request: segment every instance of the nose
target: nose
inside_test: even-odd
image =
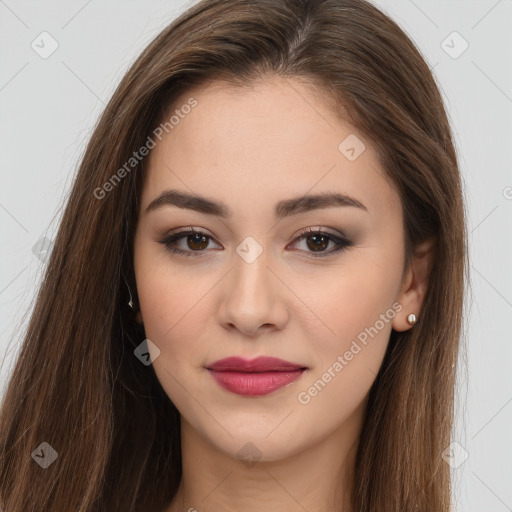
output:
[[[234,258],[234,267],[224,279],[222,285],[222,296],[218,314],[218,323],[228,330],[237,330],[248,336],[255,337],[259,332],[266,333],[270,331],[283,329],[288,320],[288,310],[286,306],[286,287],[273,270],[269,268],[267,259],[264,251],[256,260],[249,263],[237,255]]]

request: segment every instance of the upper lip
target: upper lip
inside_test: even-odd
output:
[[[301,369],[305,369],[306,367],[302,365],[289,362],[279,358],[262,356],[252,360],[248,360],[240,357],[232,356],[217,361],[207,366],[207,369],[217,371],[257,372],[276,371],[287,371]]]

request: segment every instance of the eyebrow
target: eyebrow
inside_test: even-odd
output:
[[[338,193],[325,193],[311,195],[311,194],[280,201],[275,205],[274,214],[276,218],[282,218],[310,211],[332,207],[356,207],[368,212],[366,206],[358,200],[349,196]],[[211,215],[227,219],[232,217],[232,213],[228,206],[221,202],[197,195],[171,189],[163,192],[148,205],[145,211],[147,213],[161,208],[165,206],[175,206],[180,208],[193,210],[204,214]]]

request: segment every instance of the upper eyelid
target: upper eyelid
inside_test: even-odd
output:
[[[342,232],[333,233],[328,230],[331,229],[319,225],[302,228],[294,237],[291,243],[300,241],[305,238],[310,234],[321,233],[330,237],[333,242],[338,245],[350,246],[354,244],[351,239]],[[191,226],[186,226],[188,227],[177,228],[166,235],[161,242],[165,245],[183,240],[185,238],[190,235],[196,234],[205,236],[211,239],[217,245],[222,246],[213,235],[211,235],[201,229],[197,229]],[[208,252],[205,250],[197,251],[185,250],[185,252],[197,253]]]
[[[334,233],[328,230],[332,228],[327,228],[320,226],[314,226],[312,227],[302,228],[296,236],[296,237],[300,237],[308,234],[309,233],[313,234],[319,232],[329,235],[335,238],[339,238],[343,239],[348,240],[348,238],[343,232],[337,231]]]
[[[321,226],[310,226],[312,227],[303,228],[296,234],[294,235],[294,239],[304,236],[310,233],[314,234],[320,232],[324,234],[329,235],[335,238],[343,239],[348,241],[350,239],[344,233],[338,231],[334,233],[330,232],[328,228]],[[214,240],[218,243],[215,236],[212,235],[203,230],[190,227],[185,227],[181,228],[176,228],[176,230],[169,232],[164,236],[164,240],[174,236],[181,235],[184,237],[188,234],[197,234],[206,236]]]

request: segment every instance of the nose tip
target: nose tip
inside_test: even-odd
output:
[[[279,282],[272,273],[266,263],[266,258],[260,256],[251,263],[247,263],[245,259],[241,258],[236,262],[231,276],[227,278],[224,287],[223,294],[218,316],[219,323],[229,329],[237,329],[252,337],[260,330],[267,331],[274,328],[280,329],[286,321],[287,315],[280,293],[276,288]]]

